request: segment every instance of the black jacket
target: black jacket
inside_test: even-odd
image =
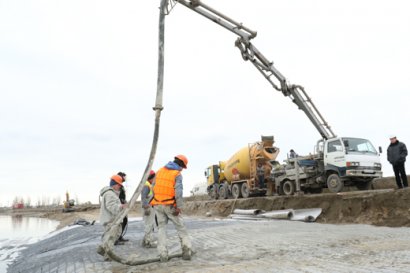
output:
[[[393,165],[395,165],[399,163],[403,163],[406,161],[406,157],[408,153],[407,150],[406,146],[404,143],[400,142],[397,140],[394,144],[390,144],[387,150],[387,158],[389,162]]]
[[[121,202],[121,204],[125,204],[126,202],[126,196],[125,191],[123,187],[120,188],[119,198]]]

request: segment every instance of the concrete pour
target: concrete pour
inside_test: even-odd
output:
[[[410,228],[404,227],[399,228],[379,227],[358,224],[354,225],[340,225],[298,222],[282,220],[246,221],[211,219],[202,219],[186,217],[185,222],[192,238],[193,246],[196,253],[190,262],[175,258],[165,263],[157,263],[138,266],[127,266],[105,260],[95,252],[103,230],[101,225],[83,226],[63,231],[54,236],[29,246],[8,269],[9,273],[24,272],[115,272],[119,273],[144,272],[285,272],[410,272]],[[115,250],[123,256],[136,255],[142,258],[156,256],[156,249],[144,249],[140,245],[143,234],[143,224],[141,220],[130,221],[126,238],[131,240],[124,245],[116,246]],[[179,241],[172,224],[168,224],[169,244],[170,253],[180,251]]]

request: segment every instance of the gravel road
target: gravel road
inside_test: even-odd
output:
[[[21,253],[20,258],[9,267],[8,272],[115,272],[119,273],[126,272],[281,272],[410,272],[410,228],[404,227],[400,228],[378,227],[367,225],[340,225],[298,222],[281,220],[255,221],[246,221],[210,219],[186,218],[186,223],[193,240],[193,245],[196,253],[191,261],[173,259],[166,263],[158,263],[139,266],[126,266],[113,262],[104,262],[102,257],[95,253],[103,228],[99,225],[78,227],[63,231],[49,238],[30,246]],[[138,219],[131,222],[126,237],[131,240],[127,244],[116,247],[116,251],[126,256],[130,254],[145,257],[157,255],[156,249],[144,249],[139,246],[143,235],[143,223]],[[168,228],[170,252],[179,250],[179,243],[173,226],[169,223]]]

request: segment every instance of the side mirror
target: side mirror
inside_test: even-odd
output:
[[[380,155],[382,152],[382,148],[383,147],[379,146],[379,151]]]

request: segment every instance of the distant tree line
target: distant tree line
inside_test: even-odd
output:
[[[49,196],[44,196],[40,198],[38,198],[36,202],[33,205],[31,198],[29,197],[24,198],[19,196],[17,196],[13,199],[12,206],[12,207],[16,207],[21,204],[26,208],[36,207],[57,206],[62,204],[60,196],[53,197],[53,198]]]

